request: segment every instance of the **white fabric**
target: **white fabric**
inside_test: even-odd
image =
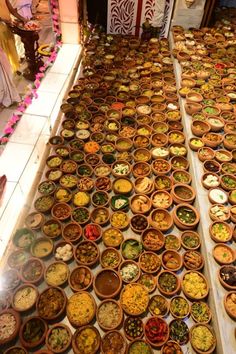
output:
[[[1,104],[6,107],[9,107],[12,103],[16,102],[20,102],[20,97],[15,86],[13,82],[11,69],[10,64],[4,51],[0,48],[0,104]]]

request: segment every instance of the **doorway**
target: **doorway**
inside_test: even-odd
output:
[[[93,25],[101,25],[105,32],[107,31],[107,10],[108,6],[107,4],[107,0],[87,0],[87,8],[88,22],[92,24]]]

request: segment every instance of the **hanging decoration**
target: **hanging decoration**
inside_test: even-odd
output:
[[[49,57],[45,62],[44,65],[39,68],[39,73],[36,74],[34,84],[29,84],[26,89],[26,93],[23,98],[21,102],[19,103],[17,108],[7,123],[3,130],[3,134],[0,138],[0,145],[4,145],[8,142],[10,137],[15,130],[17,124],[21,118],[28,106],[32,103],[32,99],[38,97],[37,90],[39,87],[43,78],[44,78],[46,70],[53,64],[57,56],[59,50],[62,44],[61,39],[61,33],[59,19],[59,7],[58,0],[50,0],[50,6],[52,17],[52,21],[53,31],[55,34],[55,45],[52,50]]]

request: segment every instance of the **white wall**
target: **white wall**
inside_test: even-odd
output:
[[[204,13],[204,9],[205,1],[207,0],[195,0],[195,2],[189,9],[187,6],[185,2],[185,0],[176,0],[176,2],[173,16],[171,25],[180,25],[187,29],[187,28],[192,27],[194,27],[199,28]]]

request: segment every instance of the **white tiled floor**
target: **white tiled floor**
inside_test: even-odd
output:
[[[23,209],[27,207],[26,202],[28,196],[36,177],[40,175],[40,166],[44,159],[48,140],[55,123],[59,121],[58,115],[60,108],[61,102],[75,71],[73,70],[79,57],[81,50],[81,45],[63,45],[53,66],[46,74],[38,91],[39,97],[33,101],[26,111],[2,153],[0,157],[0,176],[4,174],[7,176],[7,183],[6,187],[0,208],[0,260],[7,244],[15,228]]]

